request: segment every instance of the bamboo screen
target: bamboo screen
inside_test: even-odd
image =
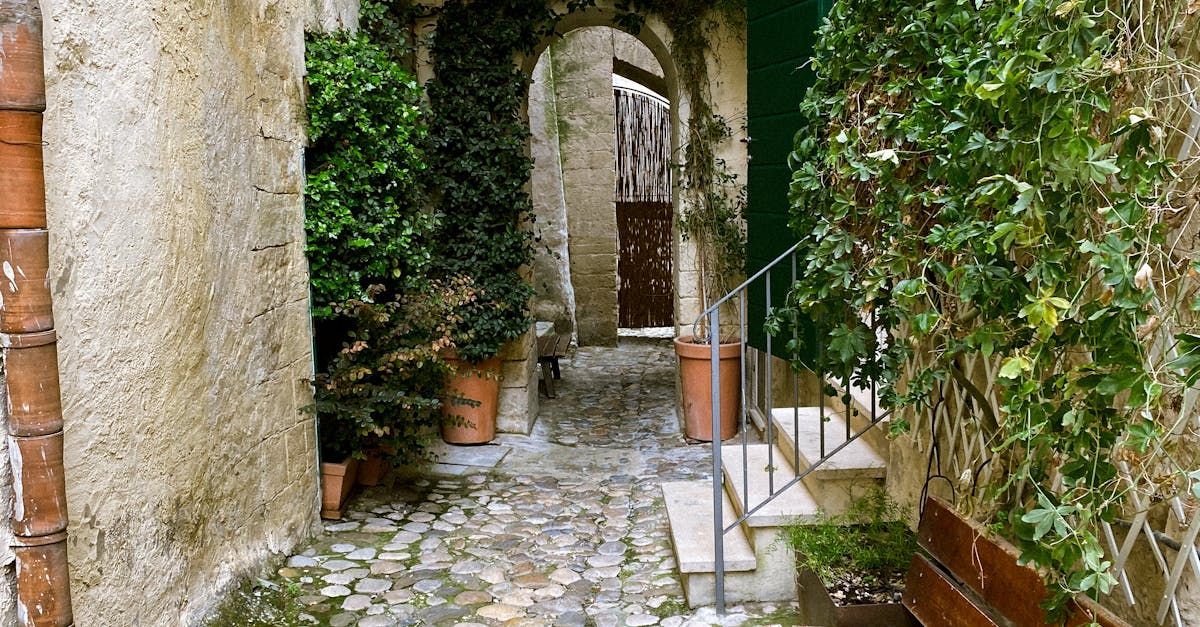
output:
[[[667,103],[644,93],[618,88],[615,92],[617,125],[616,132],[617,176],[616,202],[655,202],[670,203],[672,199],[671,166],[671,140],[670,109]]]

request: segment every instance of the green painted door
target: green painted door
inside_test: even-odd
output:
[[[792,150],[793,138],[800,125],[799,104],[814,77],[807,64],[813,53],[815,33],[832,0],[751,0],[748,4],[748,132],[751,139],[746,218],[748,230],[748,272],[752,274],[763,268],[795,243],[796,237],[788,226],[788,194],[790,179],[788,157]],[[748,305],[749,311],[750,343],[760,349],[766,348],[760,326],[767,309],[765,282],[758,282],[751,291]],[[785,296],[791,279],[791,266],[787,264],[772,272],[771,304],[776,305]]]

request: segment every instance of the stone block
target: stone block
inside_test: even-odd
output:
[[[530,330],[516,340],[505,345],[499,353],[499,357],[504,361],[523,360],[532,352],[535,335],[531,324]]]
[[[500,393],[497,423],[497,430],[502,433],[520,434],[524,435],[530,433],[536,414],[536,397],[531,401],[527,388],[502,388]]]
[[[531,371],[530,362],[536,363],[536,358],[531,354],[529,358],[518,360],[513,360],[502,362],[501,383],[501,388],[510,388],[527,387],[531,376]]]

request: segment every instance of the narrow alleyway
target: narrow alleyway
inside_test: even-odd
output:
[[[688,611],[675,567],[659,482],[711,476],[708,447],[686,444],[674,413],[674,357],[669,340],[626,339],[615,349],[582,349],[564,364],[558,399],[544,400],[537,426],[530,437],[503,436],[496,447],[456,452],[431,474],[413,479],[397,478],[393,486],[368,490],[355,500],[346,522],[325,524],[326,533],[280,568],[274,581],[300,624],[327,624],[335,627],[405,625],[633,625],[786,624],[786,609],[770,605],[732,608],[722,620],[710,610]],[[494,468],[451,463],[491,457],[505,455]]]

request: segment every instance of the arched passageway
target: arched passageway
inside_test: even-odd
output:
[[[558,332],[572,335],[580,345],[616,345],[619,327],[672,327],[676,324],[679,280],[677,217],[672,189],[673,129],[679,128],[663,62],[636,37],[609,27],[586,27],[573,30],[543,50],[531,72],[529,115],[532,136],[529,150],[534,160],[532,183],[537,243],[532,277],[536,293],[532,306],[535,318],[554,323]]]

